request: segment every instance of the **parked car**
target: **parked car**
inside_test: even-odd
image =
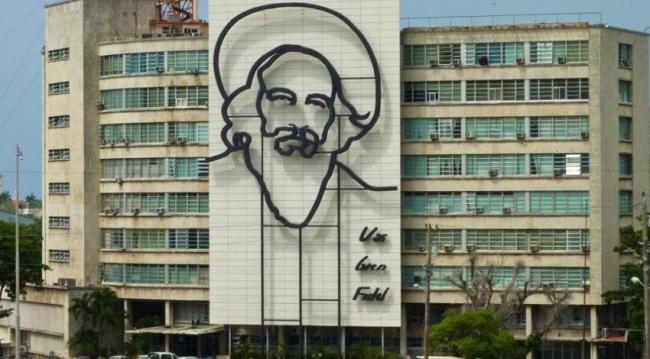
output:
[[[128,357],[124,355],[112,355],[114,356],[110,356],[109,359],[128,359]]]
[[[178,359],[178,358],[174,353],[166,352],[152,352],[147,355],[147,359]]]
[[[198,357],[194,356],[181,356],[183,357],[178,357],[178,359],[199,359]]]

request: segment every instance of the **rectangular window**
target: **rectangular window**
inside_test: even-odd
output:
[[[70,193],[70,184],[67,182],[50,182],[48,185],[49,190],[49,194],[54,195],[66,195]]]
[[[206,229],[172,229],[168,231],[168,248],[173,249],[209,249],[209,231]]]
[[[530,100],[585,100],[589,99],[589,78],[573,78],[571,79],[534,79],[530,80],[530,92],[529,96]]]
[[[491,251],[498,250],[526,250],[526,230],[513,230],[491,229],[467,229],[467,244],[475,246],[475,250],[487,250]]]
[[[530,62],[536,64],[557,64],[580,63],[589,63],[589,43],[585,40],[579,40],[577,41],[566,41],[544,42],[530,42]]]
[[[127,229],[125,232],[125,248],[134,249],[166,249],[166,234],[164,229]]]
[[[440,251],[444,245],[452,245],[457,249],[462,248],[462,241],[463,235],[462,230],[456,229],[439,229],[432,232],[432,244]],[[427,231],[423,229],[404,229],[402,232],[402,250],[413,251],[417,250],[422,252],[426,250],[427,240]]]
[[[208,213],[209,207],[208,193],[168,193],[168,210],[172,213]]]
[[[166,174],[165,165],[165,158],[146,158],[144,159],[125,159],[125,173],[124,178],[158,178],[162,177]]]
[[[631,191],[626,190],[622,190],[620,191],[619,192],[619,214],[622,215],[631,215],[633,212],[633,192]]]
[[[632,141],[632,118],[626,117],[619,117],[619,140],[629,142],[627,141]]]
[[[70,251],[68,250],[49,250],[49,260],[53,262],[70,262],[71,260]]]
[[[525,84],[524,80],[481,80],[479,81],[466,81],[466,101],[472,102],[481,101],[525,101]]]
[[[115,229],[109,228],[111,229],[101,229],[102,243],[102,248],[111,249],[118,249],[125,248],[124,243],[124,231],[121,229]]]
[[[62,49],[58,49],[50,50],[48,52],[48,59],[50,62],[55,61],[68,60],[70,55],[70,51],[69,48],[60,48]]]
[[[172,51],[167,53],[167,70],[170,72],[196,72],[194,71],[204,72],[208,71],[209,56],[207,50],[195,50],[193,51]]]
[[[53,149],[48,151],[48,160],[49,162],[60,161],[66,161],[70,160],[70,150],[68,149]]]
[[[556,214],[583,215],[589,213],[590,203],[589,192],[585,191],[560,191],[556,192],[548,191],[535,191],[530,193],[530,213],[537,214]]]
[[[419,155],[417,156],[404,156],[403,161],[403,175],[407,177],[424,177],[447,176],[462,175],[462,155],[446,155],[431,156]]]
[[[162,143],[166,141],[166,128],[164,123],[133,123],[131,124],[125,124],[125,136],[128,141],[132,143]]]
[[[498,155],[483,154],[479,155],[466,155],[466,174],[469,176],[489,176],[493,177],[500,176],[517,176],[526,174],[526,159],[524,154],[512,154]]]
[[[526,212],[526,196],[525,192],[467,192],[465,198],[467,212],[480,214],[484,213],[497,214],[501,214],[508,210],[511,213],[521,213]]]
[[[620,80],[619,83],[619,103],[625,104],[629,104],[632,103],[632,81]]]
[[[149,73],[156,72],[164,72],[165,57],[163,52],[153,52],[149,53],[134,53],[125,55],[125,72],[128,74]]]
[[[68,81],[66,81],[62,82],[52,83],[48,85],[48,94],[51,95],[66,94],[70,92],[70,85]]]
[[[101,91],[100,110],[107,110],[124,109],[124,89],[115,89],[113,90],[105,90]]]
[[[541,251],[581,251],[584,246],[589,246],[590,242],[589,234],[589,230],[567,229],[538,229],[529,231],[530,241],[530,245],[537,245]]]
[[[633,154],[623,153],[619,155],[619,175],[622,177],[631,177],[633,174]]]
[[[492,118],[487,117],[483,118],[466,118],[466,137],[469,139],[504,139],[508,138],[513,139],[517,138],[525,134],[525,119],[522,117],[496,117]]]
[[[122,264],[106,263],[102,265],[102,269],[101,278],[103,283],[124,283],[124,265]]]
[[[555,117],[531,117],[529,121],[529,126],[530,136],[533,138],[583,138],[585,139],[589,137],[589,118],[585,116],[557,116]]]
[[[461,81],[429,81],[427,82],[404,82],[404,103],[421,103],[425,102],[429,103],[446,102],[458,102],[462,101],[461,94]]]
[[[49,228],[52,229],[69,229],[70,227],[70,217],[56,216],[50,216],[48,219]]]
[[[435,214],[460,213],[463,211],[462,196],[462,192],[404,192],[402,204],[404,214]]]
[[[208,122],[174,122],[169,124],[169,130],[168,137],[170,141],[183,142],[194,144],[208,144]]]
[[[457,139],[461,138],[462,127],[460,118],[409,118],[407,119],[403,119],[402,134],[404,140],[431,140],[432,138],[443,139]]]
[[[48,127],[51,128],[60,128],[69,127],[70,116],[68,115],[61,115],[59,116],[52,116],[48,117]]]
[[[426,45],[405,45],[403,57],[404,59],[404,66],[429,66],[460,65],[461,51],[460,44],[428,44]]]
[[[619,55],[618,60],[619,66],[627,67],[631,67],[632,65],[632,45],[626,44],[619,44]]]
[[[120,54],[121,55],[114,55],[102,56],[100,59],[100,76],[120,75],[124,73],[124,56]]]
[[[169,265],[168,268],[169,272],[168,279],[168,284],[197,285],[207,285],[209,281],[209,271],[208,266],[202,265]]]
[[[124,210],[130,214],[139,211],[139,213],[147,213],[151,214],[155,213],[162,208],[166,208],[165,203],[165,193],[128,193],[125,195]]]
[[[167,174],[169,177],[184,178],[191,178],[208,177],[208,164],[201,158],[168,158],[168,165]]]
[[[536,286],[541,285],[551,285],[556,288],[573,289],[581,289],[585,283],[589,280],[590,274],[588,268],[564,267],[530,267],[530,283]]]
[[[530,169],[530,175],[547,176],[574,176],[588,174],[590,170],[589,154],[531,154],[529,163]]]
[[[165,265],[159,264],[125,264],[125,282],[135,284],[165,284]]]
[[[513,65],[524,61],[524,42],[508,42],[506,43],[470,43],[466,44],[466,64],[471,65],[503,65],[501,64]]]
[[[125,109],[161,107],[165,106],[165,87],[151,87],[149,88],[130,88],[125,90]]]
[[[168,87],[168,107],[195,107],[199,106],[203,107],[208,105],[208,86],[192,86],[188,87]]]
[[[444,267],[439,267],[437,266],[432,268],[431,279],[430,283],[433,288],[449,288],[454,286],[450,283],[450,278],[457,278],[463,275],[463,267],[452,267],[448,266]],[[402,284],[404,288],[422,288],[425,284],[425,274],[423,266],[404,266],[402,269]]]
[[[105,211],[117,211],[116,213],[124,212],[124,195],[121,193],[104,193],[101,195],[102,205],[102,209]]]

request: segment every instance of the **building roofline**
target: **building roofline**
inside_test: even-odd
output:
[[[82,0],[54,0],[44,6],[46,8],[61,5],[68,3],[80,1],[84,1]]]
[[[462,25],[442,26],[420,27],[406,27],[401,30],[402,34],[409,33],[438,32],[468,32],[491,31],[528,30],[542,30],[565,29],[588,29],[593,28],[608,29],[627,32],[642,35],[649,36],[650,34],[645,32],[617,27],[606,25],[608,24],[592,24],[585,22],[569,22],[565,23],[542,23],[520,24],[477,25],[472,25],[466,26]]]

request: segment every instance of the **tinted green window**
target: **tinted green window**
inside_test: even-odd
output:
[[[531,117],[529,122],[530,132],[530,136],[534,138],[588,138],[589,132],[589,118],[581,116],[565,117],[560,116],[558,117]]]
[[[430,214],[459,213],[463,211],[462,200],[462,196],[460,192],[407,192],[403,194],[403,211],[407,214]]]
[[[590,204],[589,199],[589,193],[585,191],[562,191],[556,192],[546,191],[540,191],[536,192],[530,192],[530,213],[549,214],[585,214],[589,213]]]
[[[438,136],[438,139],[456,139],[461,138],[461,118],[409,118],[407,119],[403,119],[402,134],[404,140],[430,140],[432,135]]]
[[[631,154],[619,154],[619,174],[620,176],[629,177],[633,175],[633,155]]]
[[[624,141],[631,141],[632,139],[632,118],[626,117],[619,117],[619,140]]]
[[[525,119],[521,117],[516,118],[514,117],[510,118],[502,117],[490,118],[487,117],[483,118],[466,118],[466,134],[468,138],[477,138],[481,139],[486,138],[516,138],[520,134],[525,135]]]
[[[124,89],[116,89],[114,90],[107,90],[101,91],[101,103],[106,110],[119,109],[124,108]]]
[[[124,59],[123,55],[111,55],[107,56],[102,56],[100,60],[100,76],[120,75],[124,73]]]
[[[492,155],[484,154],[486,155],[466,155],[466,174],[470,176],[485,176],[494,175],[495,170],[497,175],[513,176],[526,174],[526,159],[524,154]]]
[[[134,53],[125,55],[125,70],[127,74],[147,73],[158,72],[164,72],[164,52],[153,52],[151,53]]]
[[[173,72],[191,72],[195,71],[208,72],[208,51],[204,50],[198,50],[196,51],[175,51],[167,53],[167,70]]]
[[[620,215],[629,215],[633,213],[633,192],[624,190],[619,192],[619,211]]]
[[[462,155],[428,156],[421,155],[419,156],[403,156],[403,175],[409,177],[441,176],[462,175]]]

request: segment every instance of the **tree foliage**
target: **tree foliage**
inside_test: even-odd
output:
[[[25,197],[25,201],[29,208],[41,208],[42,206],[42,201],[39,199],[37,197],[34,193],[30,193]]]
[[[459,356],[468,359],[518,359],[520,356],[518,347],[513,336],[501,326],[501,322],[497,314],[489,309],[482,309],[477,311],[460,312],[453,310],[448,311],[440,323],[432,326],[429,340],[432,353],[436,353]]]
[[[121,331],[121,327],[125,314],[121,307],[122,302],[112,289],[105,287],[85,293],[80,298],[73,298],[70,308],[70,312],[80,325],[79,329],[71,338],[68,344],[72,350],[80,354],[85,354],[95,358],[101,353],[106,352],[110,355],[111,349],[115,344],[120,342],[115,339]]]
[[[42,243],[41,226],[39,222],[31,225],[20,225],[20,280],[21,294],[25,295],[25,283],[33,284],[38,286],[42,285],[42,271],[49,268],[42,264]],[[16,297],[15,288],[15,223],[0,221],[0,293],[5,293],[14,301]],[[9,316],[11,313],[11,309],[3,309],[0,303],[0,318]]]
[[[0,193],[0,204],[4,204],[8,203],[12,200],[12,196],[10,192],[8,191],[4,191]]]

